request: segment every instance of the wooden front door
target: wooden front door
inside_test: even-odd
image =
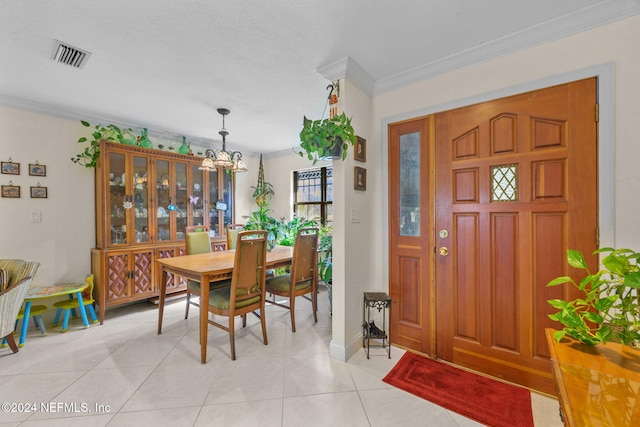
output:
[[[546,283],[552,278],[567,274],[566,249],[581,249],[594,268],[598,264],[590,255],[597,248],[597,165],[596,82],[593,78],[436,114],[435,119],[436,196],[435,201],[435,268],[437,357],[442,359],[546,392],[555,394],[544,331],[546,327],[561,327],[546,316],[553,311],[546,300],[568,296],[568,287],[546,288]]]
[[[431,168],[432,150],[432,118],[419,118],[412,121],[390,125],[389,132],[389,229],[390,296],[392,300],[391,321],[391,343],[433,356],[434,348],[432,339],[434,327],[431,299],[432,256],[433,240],[431,229],[433,223],[432,212],[432,181],[429,177]]]

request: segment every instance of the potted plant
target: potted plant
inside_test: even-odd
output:
[[[281,224],[281,236],[278,241],[278,245],[287,246],[294,246],[296,237],[298,232],[301,228],[312,227],[318,227],[318,222],[313,220],[309,220],[303,217],[298,216],[294,215],[294,217],[290,221],[286,221],[283,217],[280,222]]]
[[[353,146],[356,141],[356,136],[350,120],[344,112],[331,118],[312,121],[305,116],[303,120],[303,128],[300,133],[300,146],[302,150],[299,154],[303,158],[306,152],[307,158],[315,164],[318,160],[329,158],[346,160],[349,145]]]
[[[332,233],[331,235],[332,227],[330,226],[321,228],[320,233],[320,238],[318,250],[320,257],[318,264],[318,277],[324,283],[328,290],[329,307],[330,315],[332,312]]]
[[[79,138],[78,143],[83,143],[89,141],[89,145],[82,152],[71,158],[72,161],[88,168],[92,168],[96,167],[100,152],[99,146],[101,141],[109,141],[113,142],[118,141],[122,142],[124,138],[132,138],[135,142],[135,138],[131,129],[126,129],[122,130],[115,125],[111,124],[107,125],[106,127],[99,124],[94,126],[93,125],[92,139],[90,140],[86,137]],[[85,121],[81,121],[82,125],[86,127],[92,127],[92,125]]]
[[[246,221],[244,228],[247,230],[264,230],[268,232],[267,237],[267,244],[268,250],[273,250],[277,243],[278,239],[282,237],[281,224],[276,218],[269,215],[270,210],[265,206],[261,206],[258,210],[253,212],[249,216],[242,216]]]
[[[582,253],[576,250],[568,250],[567,255],[568,264],[572,267],[584,270],[585,275],[578,284],[569,276],[558,277],[549,282],[546,286],[554,286],[569,283],[584,293],[583,297],[570,301],[556,299],[547,301],[559,312],[548,316],[553,320],[558,321],[564,325],[564,329],[554,332],[554,337],[558,342],[566,335],[591,345],[612,341],[616,341],[629,346],[637,346],[640,342],[640,268],[638,264],[640,254],[628,249],[601,248],[593,253],[609,254],[602,259],[603,269],[591,274]]]

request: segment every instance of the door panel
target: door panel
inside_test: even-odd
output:
[[[435,115],[435,194],[435,230],[449,230],[445,237],[435,236],[435,246],[448,248],[448,253],[436,255],[435,263],[437,335],[437,354],[439,358],[554,394],[544,328],[561,327],[546,316],[553,311],[546,301],[552,298],[567,298],[571,290],[567,287],[546,288],[546,283],[554,277],[567,274],[566,249],[582,249],[591,265],[597,266],[595,258],[589,255],[596,249],[597,205],[597,149],[595,113],[596,80],[590,79],[441,113]]]
[[[431,214],[429,198],[431,181],[429,180],[431,141],[428,118],[421,118],[409,122],[391,125],[389,131],[389,211],[390,225],[389,229],[390,255],[390,296],[392,300],[391,340],[394,344],[426,354],[433,354],[430,328],[434,328],[434,323],[431,319],[433,311],[429,307],[431,294],[429,278],[430,266],[432,259],[432,240],[428,226]]]

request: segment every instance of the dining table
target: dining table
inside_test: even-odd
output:
[[[162,272],[160,285],[158,306],[159,310],[158,325],[158,334],[162,334],[163,315],[166,296],[166,289],[170,274],[194,280],[204,284],[231,279],[235,261],[235,250],[226,250],[167,258],[157,259],[157,263]],[[208,326],[209,286],[200,286],[199,317],[199,333],[201,349],[201,363],[206,363],[206,357]],[[265,269],[273,269],[290,265],[293,255],[293,247],[277,245],[273,250],[267,252]]]

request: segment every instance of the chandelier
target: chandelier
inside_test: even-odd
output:
[[[208,149],[204,152],[205,156],[199,169],[199,170],[210,171],[215,171],[218,166],[229,170],[232,172],[246,172],[247,170],[246,166],[242,158],[242,153],[238,151],[226,151],[226,136],[229,134],[225,127],[225,116],[229,114],[231,110],[224,108],[218,108],[217,112],[222,115],[223,121],[223,125],[219,133],[222,137],[222,147],[220,151],[216,151],[212,149]]]

